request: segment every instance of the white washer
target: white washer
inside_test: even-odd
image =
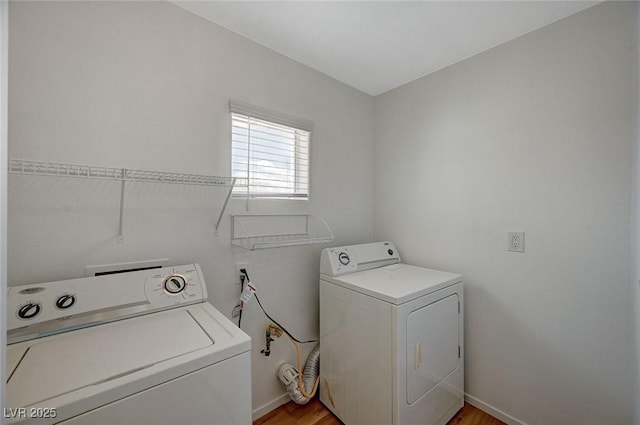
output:
[[[250,338],[207,302],[206,287],[200,266],[188,265],[13,287],[8,288],[7,398],[4,416],[9,424],[178,424],[251,424]]]
[[[376,243],[324,249],[321,256],[320,275],[320,401],[347,425],[365,424],[396,425],[445,425],[464,404],[463,284],[461,275],[403,264],[393,244],[389,242]]]

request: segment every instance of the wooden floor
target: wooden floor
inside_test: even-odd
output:
[[[252,425],[342,425],[342,422],[320,403],[317,397],[305,405],[298,405],[293,402],[290,402],[282,406],[254,421]],[[456,416],[449,421],[447,425],[505,425],[505,424],[480,410],[466,403],[463,408],[458,412]]]

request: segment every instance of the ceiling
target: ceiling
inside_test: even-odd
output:
[[[173,1],[173,3],[202,17],[372,96],[380,94],[597,4],[600,1],[528,1],[522,0],[500,1],[220,1],[187,1]]]

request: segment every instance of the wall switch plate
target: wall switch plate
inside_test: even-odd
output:
[[[235,279],[234,283],[238,285],[242,284],[241,277],[242,273],[239,271],[242,269],[248,269],[248,263],[244,262],[240,263],[236,263],[235,266]]]
[[[524,240],[525,232],[508,232],[508,251],[519,252],[524,252]]]

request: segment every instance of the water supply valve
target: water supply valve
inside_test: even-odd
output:
[[[265,334],[265,348],[260,352],[268,357],[271,353],[270,347],[271,343],[275,341],[272,336],[279,338],[283,332],[280,328],[273,324],[269,324],[266,329]]]

